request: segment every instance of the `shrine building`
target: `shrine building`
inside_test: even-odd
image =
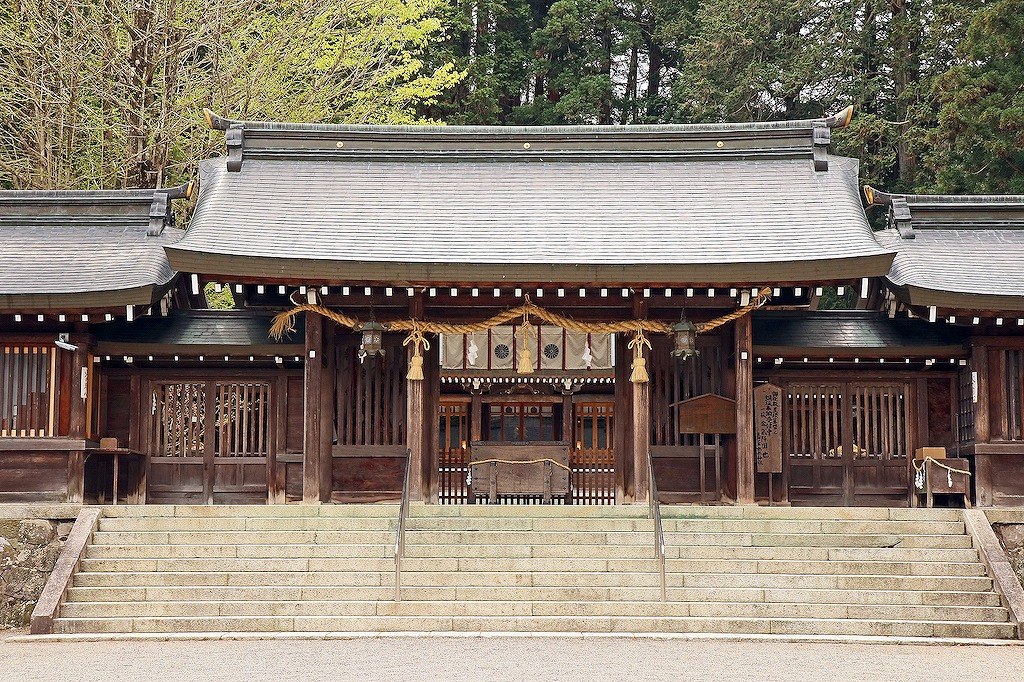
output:
[[[940,447],[972,473],[968,501],[983,506],[1019,505],[1024,490],[1024,196],[907,196],[858,186],[858,161],[831,152],[830,133],[850,122],[848,109],[830,118],[786,122],[701,125],[520,127],[313,125],[206,118],[225,138],[226,154],[202,162],[194,182],[179,188],[120,191],[0,191],[0,502],[266,504],[398,501],[408,471],[408,498],[438,505],[517,501],[603,506],[647,502],[653,477],[663,503],[889,506],[915,505],[916,450]],[[209,309],[207,294],[227,289],[234,309]]]

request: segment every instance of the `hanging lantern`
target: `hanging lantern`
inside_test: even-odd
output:
[[[383,342],[383,335],[384,329],[381,324],[372,319],[371,320],[359,326],[358,330],[361,334],[361,340],[358,355],[361,361],[369,356],[384,355]]]
[[[674,348],[671,353],[673,357],[680,358],[686,360],[700,353],[696,348],[696,337],[697,331],[696,326],[685,318],[685,315],[681,315],[680,321],[672,325],[672,329],[674,334]]]

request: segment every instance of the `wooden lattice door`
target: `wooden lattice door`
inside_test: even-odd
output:
[[[909,488],[908,455],[913,445],[911,385],[904,382],[833,382],[829,383],[791,383],[785,388],[786,402],[783,435],[788,467],[790,499],[794,504],[842,505],[898,505],[906,503]]]
[[[152,384],[151,451],[149,481],[149,501],[160,503],[265,503],[267,496],[267,465],[272,445],[272,428],[271,387],[267,382],[236,380]]]

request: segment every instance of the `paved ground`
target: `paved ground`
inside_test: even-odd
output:
[[[1024,646],[939,646],[736,641],[537,637],[449,638],[445,637],[411,638],[390,637],[319,641],[149,641],[0,643],[0,679],[4,682],[173,682],[177,680],[207,680],[219,682],[386,680],[457,682],[547,681],[662,680],[674,682],[724,681],[791,682],[895,680],[905,682],[977,679],[988,682],[1019,681],[1024,665]]]

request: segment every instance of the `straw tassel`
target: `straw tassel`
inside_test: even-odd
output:
[[[519,356],[519,360],[517,368],[517,373],[522,374],[532,374],[534,371],[531,352],[529,348],[524,346],[520,351]]]
[[[533,328],[529,323],[529,316],[524,314],[522,323],[519,330],[519,338],[521,346],[519,353],[519,361],[517,367],[517,373],[526,375],[534,373],[532,357],[530,347],[531,338],[536,338],[536,333]],[[529,298],[525,297],[528,304]]]
[[[630,380],[633,383],[646,383],[650,380],[646,365],[646,359],[643,355],[644,347],[651,348],[651,344],[644,334],[643,329],[638,327],[633,340],[626,346],[630,349],[635,349],[635,356],[632,365],[632,369]]]
[[[413,355],[410,361],[410,366],[407,375],[407,379],[411,381],[424,381],[423,364],[423,360],[421,349],[428,350],[430,346],[422,331],[419,328],[418,323],[414,323],[414,329],[403,342],[403,345],[413,344]]]

